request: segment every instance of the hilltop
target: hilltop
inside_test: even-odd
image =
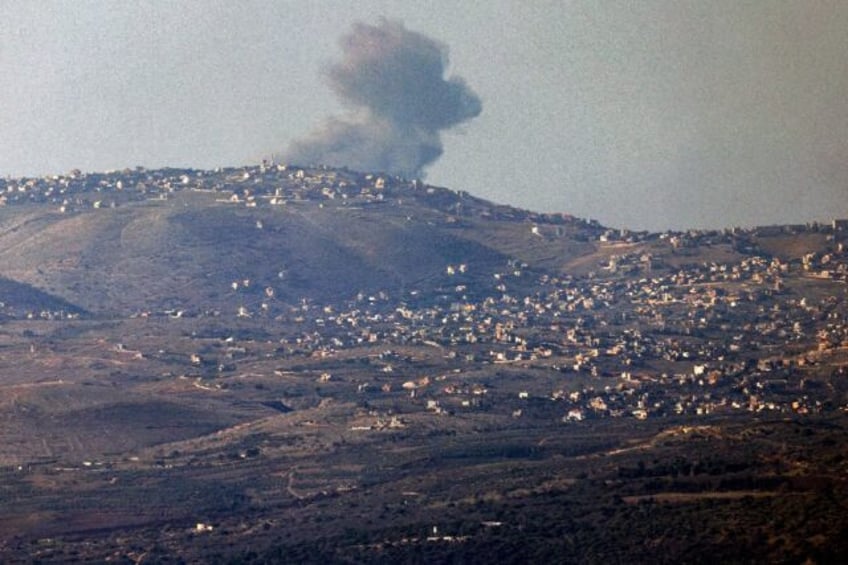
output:
[[[179,311],[194,315],[262,310],[272,314],[303,301],[342,301],[382,292],[400,302],[444,295],[445,285],[460,281],[473,295],[498,295],[498,276],[521,269],[532,276],[618,278],[667,274],[688,266],[740,263],[746,256],[797,262],[810,253],[823,256],[837,251],[845,238],[844,224],[772,227],[747,230],[697,231],[656,234],[611,229],[563,214],[541,214],[495,204],[458,191],[384,175],[358,173],[344,169],[287,167],[274,165],[202,171],[177,169],[133,170],[0,181],[0,253],[0,276],[55,298],[42,309],[122,315]],[[525,279],[513,283],[528,289],[537,281]],[[447,271],[461,269],[457,276],[445,277]]]
[[[432,291],[448,266],[462,264],[477,277],[505,269],[508,263],[526,255],[536,269],[550,266],[552,255],[561,260],[582,255],[599,227],[560,217],[540,215],[489,203],[462,193],[395,178],[331,169],[292,169],[276,166],[211,171],[169,170],[84,174],[0,183],[4,207],[0,212],[0,259],[4,276],[60,296],[88,311],[119,313],[181,309],[191,313],[232,308],[232,294],[241,289],[246,306],[295,304],[304,299],[352,298],[359,293]],[[532,222],[557,230],[558,236],[545,244],[529,230]]]

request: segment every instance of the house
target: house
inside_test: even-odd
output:
[[[562,419],[563,422],[577,422],[581,421],[585,419],[585,415],[582,409],[574,408],[570,409]]]

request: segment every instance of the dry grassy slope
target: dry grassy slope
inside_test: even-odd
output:
[[[828,247],[829,243],[826,235],[819,233],[811,233],[807,234],[790,234],[759,238],[757,243],[761,249],[785,261],[789,261],[795,259],[799,259],[806,254],[813,252],[820,252]]]
[[[0,386],[0,438],[4,447],[0,457],[0,466],[15,465],[43,458],[78,461],[104,453],[113,453],[200,436],[234,424],[244,417],[228,405],[196,406],[187,398],[180,398],[179,402],[158,395],[140,394],[107,384],[77,383],[65,380],[55,380],[39,383]]]
[[[82,313],[81,309],[63,299],[40,290],[32,286],[0,277],[0,305],[4,308],[8,307],[18,314],[33,311],[48,311],[55,312],[60,311]]]
[[[460,283],[445,277],[446,265],[465,263],[469,271],[461,280],[475,291],[492,288],[494,272],[507,272],[509,259],[529,265],[529,271],[579,275],[598,270],[613,255],[639,256],[647,252],[669,269],[705,262],[736,263],[744,256],[726,244],[672,250],[668,243],[656,239],[635,244],[598,242],[598,227],[588,228],[580,222],[546,223],[543,218],[446,191],[406,193],[377,202],[326,200],[320,205],[316,200],[253,208],[224,202],[226,193],[184,190],[172,194],[169,200],[130,202],[115,208],[89,209],[63,214],[50,204],[0,207],[0,276],[30,287],[0,286],[0,292],[20,300],[62,305],[64,300],[91,312],[121,314],[172,309],[236,311],[240,305],[255,310],[266,298],[265,289],[274,288],[273,304],[295,304],[305,297],[321,302],[348,299],[360,292],[420,290],[422,297],[435,287]],[[822,236],[758,238],[757,244],[768,253],[794,257],[826,244]],[[233,281],[250,281],[250,285],[233,291]]]
[[[325,300],[351,297],[360,291],[427,289],[427,284],[443,276],[446,265],[462,262],[491,281],[491,272],[505,269],[507,255],[446,226],[443,214],[419,205],[388,203],[364,207],[329,205],[320,208],[314,201],[278,207],[248,208],[216,201],[216,194],[184,191],[167,200],[133,203],[112,209],[91,209],[64,215],[49,206],[7,207],[0,215],[0,275],[48,292],[90,311],[119,313],[170,308],[234,310],[240,303],[256,308],[268,286],[274,288],[276,302],[296,302],[302,297]],[[250,287],[233,291],[232,282],[250,280]]]

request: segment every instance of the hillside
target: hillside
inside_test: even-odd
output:
[[[6,206],[0,210],[0,275],[52,293],[91,312],[124,313],[180,309],[193,312],[233,309],[235,292],[241,288],[245,305],[253,307],[264,301],[274,305],[298,303],[301,299],[353,298],[357,293],[431,291],[449,265],[465,264],[478,277],[505,269],[509,260],[527,255],[533,266],[548,267],[592,247],[572,241],[571,232],[593,232],[575,222],[558,221],[559,240],[540,246],[530,232],[530,222],[547,221],[534,214],[498,206],[451,191],[403,181],[328,169],[290,171],[275,167],[212,172],[192,171],[140,171],[11,182],[4,187]]]
[[[399,300],[433,295],[446,284],[471,283],[471,293],[496,294],[496,276],[516,269],[552,276],[619,276],[636,272],[660,273],[703,263],[735,263],[751,255],[797,260],[810,252],[824,254],[835,249],[834,233],[826,226],[770,229],[762,238],[759,230],[652,234],[612,230],[568,216],[538,214],[490,203],[463,193],[394,178],[326,168],[308,169],[264,166],[213,171],[137,169],[103,174],[74,173],[64,177],[0,181],[0,268],[0,275],[67,302],[55,306],[118,315],[181,310],[195,315],[208,312],[232,313],[244,305],[250,312],[263,305],[270,314],[305,300],[349,300],[361,293],[369,295],[382,291]],[[464,266],[458,278],[444,276],[449,268]]]
[[[846,562],[848,534],[848,223],[652,233],[613,229],[569,216],[532,213],[419,182],[336,169],[265,166],[211,171],[146,169],[0,181],[0,422],[0,562],[528,562],[658,562]]]

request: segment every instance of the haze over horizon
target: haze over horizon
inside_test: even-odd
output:
[[[138,166],[211,168],[254,163],[305,138],[328,117],[349,111],[326,83],[326,70],[343,56],[338,42],[358,23],[375,25],[384,17],[450,48],[446,77],[460,76],[484,103],[481,115],[443,134],[444,155],[426,168],[427,181],[523,208],[593,218],[608,226],[650,230],[762,225],[848,218],[848,4],[819,2],[616,2],[560,1],[471,3],[368,0],[354,4],[337,0],[277,2],[250,0],[236,4],[219,0],[187,4],[167,0],[129,4],[105,0],[75,2],[2,0],[7,32],[0,39],[0,176],[38,176],[75,170],[98,171]]]

